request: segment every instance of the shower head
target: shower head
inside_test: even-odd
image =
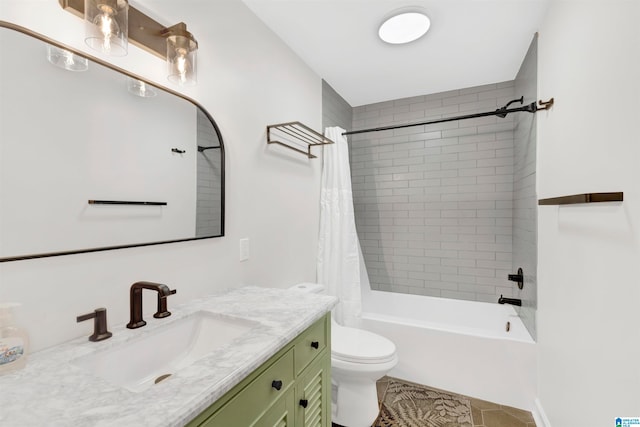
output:
[[[512,100],[509,102],[503,107],[496,110],[497,111],[505,111],[502,113],[496,114],[497,116],[501,118],[505,118],[506,117],[508,113],[506,111],[508,107],[512,104],[516,102],[518,102],[522,104],[524,100],[524,99],[523,95],[519,98],[514,100]]]

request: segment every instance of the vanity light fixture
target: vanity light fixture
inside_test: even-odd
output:
[[[196,83],[196,57],[198,45],[192,34],[188,32],[184,23],[179,23],[165,30],[164,34],[167,35],[167,52],[166,57],[168,69],[168,79],[173,83],[181,85],[191,85]]]
[[[126,56],[128,47],[128,12],[129,6],[127,0],[84,0],[85,40],[86,44],[93,49],[112,56]]]
[[[47,59],[49,62],[57,67],[70,71],[82,72],[88,70],[88,59],[61,48],[48,44],[47,47]]]
[[[378,32],[378,36],[385,42],[391,44],[404,44],[409,43],[418,39],[428,32],[431,24],[430,19],[424,12],[412,10],[403,9],[395,12],[380,25]]]
[[[132,6],[125,0],[58,0],[62,8],[80,17],[85,17],[87,29],[87,44],[99,50],[106,51],[112,55],[126,54],[128,41],[133,44],[165,60],[168,68],[168,79],[173,83],[180,85],[196,84],[196,56],[198,45],[193,35],[188,31],[185,23],[181,22],[175,25],[167,27],[159,23]],[[89,38],[89,26],[93,36]],[[86,13],[90,8],[95,11]]]
[[[154,87],[150,85],[143,81],[133,78],[129,77],[127,80],[127,86],[128,90],[131,94],[144,98],[156,97],[157,93]]]

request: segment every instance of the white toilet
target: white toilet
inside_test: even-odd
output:
[[[332,422],[347,427],[370,427],[378,416],[379,410],[377,394],[376,381],[382,377],[398,363],[395,344],[386,338],[368,331],[338,325],[332,318],[331,327],[331,360],[333,393]],[[302,283],[289,288],[298,291],[317,293],[324,293],[324,286],[317,284]]]

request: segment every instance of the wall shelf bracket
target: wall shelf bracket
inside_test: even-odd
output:
[[[267,126],[267,144],[278,144],[305,155],[309,158],[317,158],[311,152],[311,147],[335,143],[333,141],[303,124],[296,121]]]

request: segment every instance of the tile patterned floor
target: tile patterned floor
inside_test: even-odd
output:
[[[419,408],[399,421],[390,421],[389,412],[398,417],[399,411],[383,411],[381,416],[372,427],[503,427],[536,427],[534,420],[530,412],[433,388],[388,377],[383,377],[377,384],[379,401],[387,405],[391,405],[398,395],[398,382],[407,384],[409,387],[406,392],[422,402],[415,407]],[[435,409],[442,409],[444,405],[434,406],[434,401],[426,402],[435,396],[436,400],[441,395],[446,402],[445,408],[448,411],[442,411],[443,417],[430,418],[426,412]],[[394,397],[392,398],[385,401],[385,397]],[[341,427],[334,423],[332,427]],[[390,396],[386,395],[389,390]]]
[[[506,406],[471,398],[471,404],[473,423],[473,427],[536,427],[532,414],[530,412]]]

